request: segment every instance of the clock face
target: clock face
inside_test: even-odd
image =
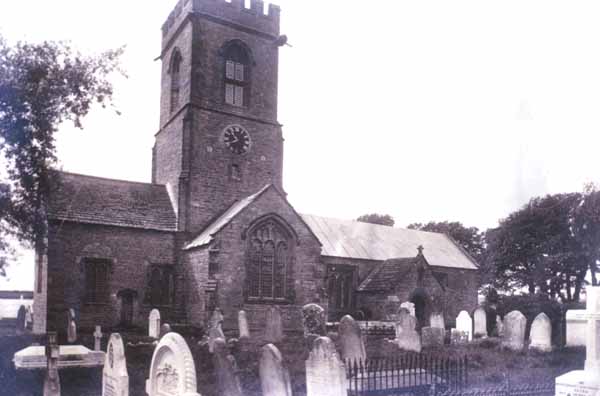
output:
[[[223,142],[233,153],[238,154],[244,154],[249,150],[251,142],[250,135],[244,128],[239,125],[231,125],[224,129],[223,136]]]

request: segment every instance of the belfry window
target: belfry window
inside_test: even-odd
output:
[[[85,301],[89,303],[107,303],[109,299],[109,284],[108,280],[110,265],[110,261],[103,259],[85,259],[84,263],[85,275]]]
[[[175,50],[172,55],[169,73],[170,71],[170,111],[172,112],[179,107],[180,91],[181,78],[180,73],[182,58],[179,51]]]
[[[270,219],[255,227],[249,236],[247,251],[247,272],[246,282],[247,296],[249,300],[283,301],[288,299],[290,284],[290,274],[292,257],[291,252],[291,239],[286,229],[274,220]]]
[[[225,51],[224,79],[225,95],[225,103],[235,106],[240,107],[247,105],[248,90],[249,84],[249,57],[247,52],[240,44],[234,43],[228,46]]]

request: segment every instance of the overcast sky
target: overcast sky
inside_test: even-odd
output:
[[[507,0],[498,1],[400,0],[279,0],[282,10],[282,33],[288,35],[291,46],[280,49],[279,121],[285,126],[284,186],[291,202],[299,212],[349,219],[371,212],[390,213],[401,227],[413,222],[456,220],[485,230],[536,195],[580,190],[586,181],[600,181],[598,146],[600,123],[600,5],[597,1]],[[74,172],[139,181],[150,181],[152,139],[158,128],[160,62],[153,61],[160,52],[160,27],[176,1],[106,0],[100,1],[40,0],[5,0],[0,7],[0,33],[10,41],[69,40],[75,48],[92,53],[127,45],[123,65],[130,78],[114,78],[116,104],[123,115],[97,108],[86,118],[83,132],[66,125],[58,136],[59,157],[63,169]],[[29,260],[8,272],[12,281],[0,280],[0,288],[32,288]]]

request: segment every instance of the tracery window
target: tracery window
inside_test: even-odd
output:
[[[290,295],[291,267],[292,258],[291,247],[292,239],[286,229],[275,220],[269,219],[253,229],[249,236],[247,256],[247,297],[252,300],[288,300]]]
[[[179,103],[181,79],[180,72],[181,67],[182,59],[180,52],[176,49],[172,55],[170,66],[170,83],[171,87],[170,92],[170,111],[172,112],[179,107]]]
[[[247,105],[247,100],[249,85],[249,74],[250,58],[245,48],[238,43],[232,43],[225,49],[225,73],[224,77],[225,97],[225,103],[235,106],[240,107]]]
[[[84,260],[85,278],[85,301],[89,303],[104,303],[108,302],[109,292],[109,284],[108,279],[110,267],[110,260],[89,258]]]

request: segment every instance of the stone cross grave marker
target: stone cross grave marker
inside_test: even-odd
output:
[[[526,323],[526,318],[520,311],[513,311],[504,316],[504,334],[501,345],[506,348],[516,351],[522,350],[524,346]]]
[[[435,328],[445,329],[445,323],[443,314],[438,312],[439,313],[432,313],[430,316],[430,327]]]
[[[306,378],[307,396],[347,396],[347,382],[345,366],[338,355],[334,343],[327,337],[319,337],[314,341],[314,345],[306,362]]]
[[[583,396],[596,396],[600,394],[600,287],[594,287],[588,286],[586,289],[586,315],[587,319],[586,340],[586,358],[584,370],[573,371],[556,378],[556,396],[580,395]]]
[[[149,328],[148,333],[149,337],[157,339],[157,337],[158,339],[160,334],[161,318],[159,310],[155,309],[152,309],[149,315]]]
[[[456,321],[456,330],[467,333],[468,341],[472,341],[473,337],[473,322],[468,312],[463,310],[458,314]]]
[[[265,334],[265,341],[269,343],[280,343],[283,339],[283,329],[282,325],[281,312],[279,306],[271,306],[267,312]]]
[[[353,361],[356,360],[366,360],[366,351],[360,327],[356,321],[350,315],[346,315],[341,320],[338,327],[338,337],[341,350],[342,359],[345,361],[349,359]]]
[[[474,312],[474,338],[488,337],[487,330],[487,315],[485,309],[479,306]]]
[[[250,337],[250,332],[246,312],[242,310],[238,312],[238,320],[239,338],[240,340],[245,339],[249,339]]]
[[[94,339],[94,351],[100,351],[101,349],[101,343],[102,337],[103,335],[101,330],[101,326],[97,325],[95,326]]]
[[[197,392],[197,382],[195,366],[191,351],[182,336],[175,332],[171,332],[164,336],[159,342],[153,353],[150,370],[150,375],[146,382],[146,393],[150,396],[200,396]]]
[[[243,396],[241,385],[236,370],[237,365],[236,364],[235,359],[230,353],[224,338],[218,338],[214,344],[215,351],[213,357],[217,374],[218,392],[219,396]]]
[[[103,370],[102,391],[102,396],[129,396],[129,378],[127,370],[125,352],[123,341],[119,333],[112,333],[109,339]]]
[[[48,340],[46,348],[47,367],[44,381],[43,396],[61,396],[61,389],[58,368],[58,364],[60,353],[59,345],[57,343],[57,337],[56,333],[48,333]]]
[[[396,323],[396,336],[394,342],[398,347],[404,350],[417,352],[421,352],[421,340],[416,328],[417,323],[416,318],[409,313],[408,309],[402,308],[399,313],[399,319]]]
[[[530,335],[530,340],[529,349],[534,349],[545,352],[550,352],[552,349],[552,327],[551,322],[549,318],[546,314],[542,312],[535,318],[531,326]]]
[[[415,316],[415,304],[411,302],[405,302],[400,305],[400,308],[404,308],[408,309],[408,310],[412,316]]]
[[[289,372],[284,366],[282,356],[278,348],[272,344],[268,344],[262,347],[259,365],[259,371],[261,383],[261,387],[263,396],[292,396],[290,377]]]
[[[326,332],[326,325],[325,310],[320,306],[313,303],[305,305],[302,309],[302,312],[304,333],[304,337],[317,336],[324,336]]]

